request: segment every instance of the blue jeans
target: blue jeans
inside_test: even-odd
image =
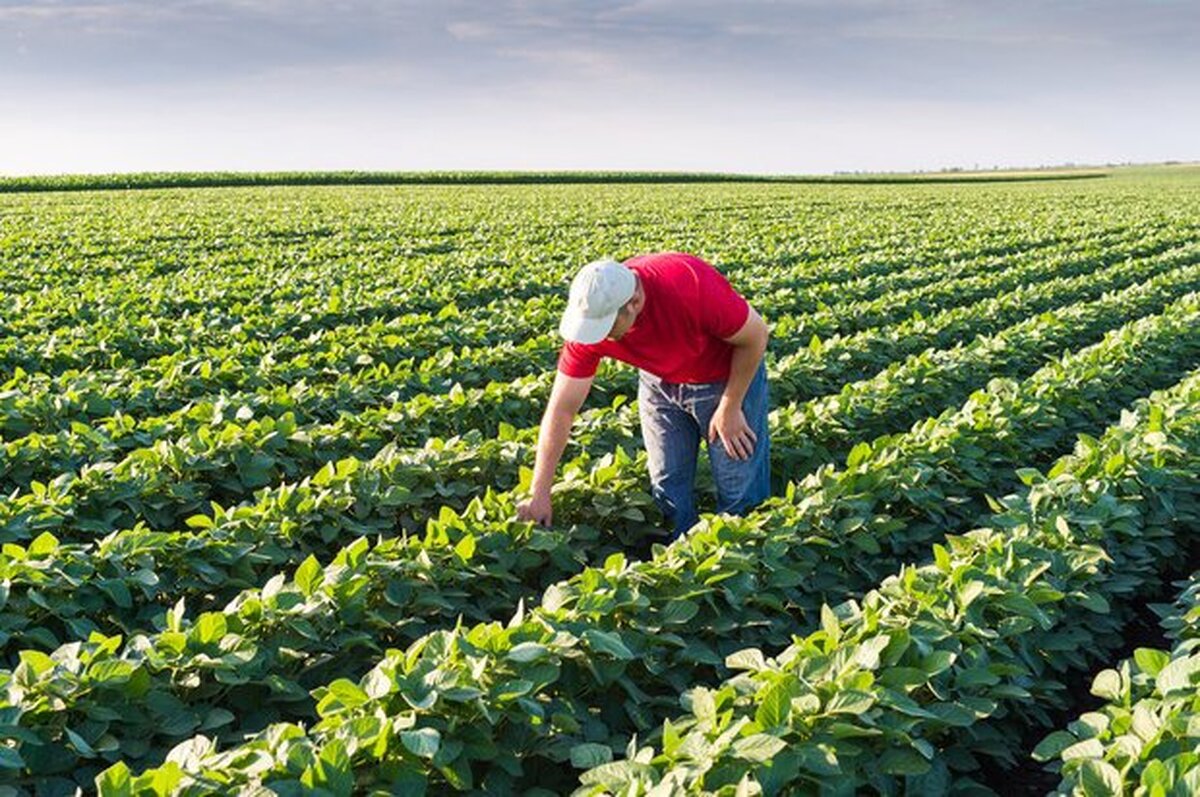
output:
[[[724,382],[690,384],[667,382],[641,370],[638,395],[641,426],[648,457],[652,495],[670,526],[672,539],[691,528],[698,520],[694,486],[700,441],[707,438],[709,425],[725,386]],[[742,408],[748,424],[757,437],[751,457],[747,460],[736,460],[728,454],[719,438],[707,446],[717,493],[717,512],[741,514],[763,501],[770,493],[769,441],[767,424],[768,396],[765,364],[761,362],[743,400]]]

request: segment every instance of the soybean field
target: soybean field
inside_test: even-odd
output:
[[[1198,795],[1200,787],[1200,450],[1200,167],[989,179],[826,182],[672,180],[478,181],[255,184],[250,178],[0,182],[0,795],[793,795]],[[773,497],[745,517],[712,515],[669,545],[650,494],[636,406],[636,370],[605,362],[560,467],[552,528],[517,521],[560,344],[557,329],[571,275],[590,259],[682,250],[711,261],[768,321]],[[712,510],[711,479],[702,472],[698,489]]]

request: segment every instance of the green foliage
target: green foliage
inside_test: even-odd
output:
[[[457,776],[383,749],[377,736],[360,736],[367,718],[398,711],[404,722],[438,730],[443,744],[460,743],[457,761],[490,782],[519,782],[534,758],[567,763],[579,743],[605,743],[615,750],[634,732],[647,730],[671,708],[670,696],[705,677],[714,665],[755,669],[763,657],[749,650],[724,658],[748,645],[781,644],[799,611],[821,627],[808,641],[832,673],[850,673],[835,691],[803,700],[803,692],[789,697],[791,713],[830,715],[859,735],[850,719],[882,709],[871,671],[894,664],[904,700],[936,677],[970,697],[901,713],[906,724],[915,716],[937,718],[929,736],[991,716],[999,700],[1022,701],[1037,687],[1011,657],[992,662],[987,653],[963,651],[936,625],[928,639],[869,635],[878,614],[847,606],[844,611],[859,636],[846,632],[842,616],[820,603],[833,594],[844,600],[929,538],[968,523],[980,511],[955,498],[984,478],[980,463],[1013,456],[1027,462],[1040,445],[1057,445],[1021,431],[1058,426],[1048,418],[1085,417],[1126,390],[1136,393],[1141,378],[1168,379],[1173,367],[1200,359],[1200,347],[1188,354],[1188,330],[1200,329],[1200,310],[1189,297],[1166,314],[1130,324],[1094,346],[1048,366],[1019,387],[1000,382],[962,407],[895,439],[885,438],[847,471],[824,469],[805,480],[801,505],[774,500],[745,521],[713,520],[645,562],[630,563],[618,555],[548,590],[543,606],[518,613],[507,626],[491,623],[433,633],[386,655],[359,684],[377,695],[365,701],[334,701],[318,688],[320,718],[311,735],[357,750],[353,766],[369,785],[380,767],[399,765],[453,785]],[[999,529],[988,539],[954,538],[944,564],[930,565],[930,575],[957,583],[949,618],[978,626],[993,610],[1010,615],[1004,633],[1018,637],[1054,627],[1048,607],[1068,599],[1076,611],[1109,624],[1091,585],[1047,585],[1036,590],[1001,580],[986,567],[954,564],[979,546],[990,552],[1006,535]],[[892,750],[881,758],[880,776],[924,776],[936,747],[919,741],[915,750]],[[684,629],[668,633],[661,615],[677,601],[699,598],[699,611]],[[755,738],[730,753],[748,764],[774,758],[776,742]],[[727,718],[722,701],[699,689],[690,698],[697,716]],[[746,734],[725,719],[704,729],[733,745]],[[1085,546],[1067,569],[1085,574],[1104,560]],[[943,489],[912,493],[913,476],[937,472]],[[776,691],[762,717],[790,720]],[[1048,481],[1023,511],[1036,513],[1051,491]],[[1056,534],[1072,533],[1062,513],[1045,524]],[[940,523],[923,526],[900,518],[926,516],[940,510]],[[931,586],[918,603],[941,605],[941,595]],[[845,523],[847,512],[862,515],[863,522]],[[806,682],[818,674],[805,669],[796,676]],[[821,533],[830,536],[826,546],[812,545]],[[1001,526],[1020,513],[1014,509],[998,521]],[[1113,511],[1102,505],[1094,524]],[[1040,697],[1054,696],[1051,678]],[[853,545],[856,539],[873,539],[873,546]],[[1094,453],[1105,464],[1114,455]],[[997,437],[998,427],[1015,433]]]
[[[1154,577],[1145,563],[1172,550],[1164,534],[1122,537],[1122,576],[1087,546],[1006,576],[1014,561],[990,559],[999,534],[1076,497],[1052,493],[1062,473],[1043,472],[1082,432],[1096,435],[1136,398],[1173,382],[1200,360],[1200,265],[1193,186],[1116,180],[1013,186],[680,185],[676,175],[624,175],[675,184],[472,186],[518,175],[430,175],[448,185],[341,187],[411,175],[143,175],[122,184],[175,191],[0,195],[0,790],[36,793],[174,794],[516,791],[694,779],[691,767],[663,767],[707,749],[722,763],[703,776],[703,789],[740,794],[835,782],[846,772],[879,792],[969,790],[975,761],[1010,756],[1015,738],[1061,705],[1060,671],[1087,666],[1118,638],[1132,596]],[[717,264],[771,323],[772,457],[777,496],[744,519],[710,517],[675,545],[651,545],[659,520],[646,489],[631,369],[606,365],[561,470],[552,530],[515,522],[559,343],[554,330],[570,274],[581,261],[658,249],[694,250]],[[1185,517],[1193,508],[1168,469],[1178,428],[1170,403],[1152,404],[1146,445],[1163,447],[1148,466],[1144,450],[1085,435],[1070,474],[1093,467],[1122,503],[1136,493]],[[923,614],[905,638],[886,622],[865,633],[866,595],[897,570]],[[1108,731],[1093,711],[1044,748],[1087,762]],[[1155,672],[1173,701],[1192,676],[1170,656],[1141,651],[1131,672]],[[1040,532],[1074,540],[1112,519],[1082,511],[1049,515]],[[6,189],[93,189],[116,182],[96,177],[3,183]],[[995,643],[1039,639],[1045,670]],[[1111,787],[1111,760],[1077,765],[1093,789]],[[1107,697],[1136,687],[1119,669],[1096,682]],[[779,654],[800,634],[812,672]],[[259,181],[325,186],[187,189]],[[810,745],[795,729],[824,723],[829,733]],[[732,686],[766,679],[775,678],[752,700]],[[993,507],[995,533],[967,532]],[[1046,632],[1067,605],[1077,625]],[[611,183],[607,174],[541,177]],[[842,668],[816,688],[827,659]],[[1160,528],[1120,515],[1130,529]]]
[[[1194,794],[1200,791],[1200,756],[1195,752],[1200,735],[1200,628],[1200,573],[1191,577],[1172,606],[1164,607],[1163,625],[1176,644],[1170,651],[1137,648],[1131,660],[1122,661],[1115,669],[1100,670],[1093,679],[1091,693],[1107,702],[1099,710],[1087,713],[1046,737],[1034,752],[1035,759],[1050,762],[1063,777],[1054,795],[1094,795],[1117,794],[1158,795]]]
[[[1183,536],[1200,518],[1200,486],[1193,475],[1200,464],[1200,373],[1140,404],[1101,439],[1085,443],[984,527],[951,539],[933,564],[906,567],[860,599],[823,614],[822,629],[800,638],[772,659],[741,658],[742,671],[663,726],[661,745],[645,753],[647,766],[635,770],[599,767],[584,774],[578,794],[719,793],[787,793],[802,786],[837,793],[917,791],[922,794],[951,793],[951,780],[977,756],[1011,754],[1020,748],[1021,714],[1061,704],[1061,671],[1082,663],[1079,652],[1115,646],[1106,612],[1091,598],[1136,593],[1152,586],[1162,558],[1179,553]],[[1098,674],[1092,692],[1114,702],[1044,739],[1034,756],[1062,758],[1065,778],[1061,794],[1095,795],[1144,794],[1190,794],[1196,790],[1194,724],[1189,727],[1200,669],[1185,653],[1152,676],[1132,674],[1129,664]],[[1155,759],[1138,778],[1127,774],[1140,757]],[[1132,704],[1131,688],[1157,693]],[[746,753],[762,746],[774,751],[767,757]],[[1140,655],[1154,667],[1163,664],[1161,656]],[[1121,456],[1120,469],[1108,464]]]

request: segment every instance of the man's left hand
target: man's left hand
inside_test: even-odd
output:
[[[741,408],[722,399],[709,423],[708,438],[710,445],[719,438],[729,456],[738,460],[748,460],[753,452],[757,437],[748,424]]]

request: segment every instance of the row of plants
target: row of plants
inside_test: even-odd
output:
[[[863,591],[917,548],[968,526],[986,506],[979,487],[1016,483],[1010,469],[1021,463],[1040,462],[1065,445],[1074,431],[1104,424],[1124,402],[1175,377],[1200,356],[1200,300],[1193,298],[1170,313],[1137,322],[1021,384],[998,382],[962,407],[898,436],[856,449],[845,471],[827,467],[747,518],[711,518],[672,546],[657,546],[648,561],[631,563],[619,554],[545,590],[539,607],[522,611],[506,627],[495,621],[433,632],[386,654],[357,684],[343,677],[313,691],[320,720],[311,733],[323,741],[356,733],[379,718],[412,741],[437,735],[446,751],[437,758],[414,756],[405,745],[367,744],[352,750],[363,777],[429,779],[463,789],[474,783],[536,783],[555,776],[578,745],[620,747],[632,732],[651,727],[674,707],[677,691],[722,672],[723,656],[748,644],[783,644],[800,623],[817,622],[821,602]],[[54,667],[36,680],[54,687],[55,711],[35,710],[43,702],[35,686],[23,693],[22,727],[43,729],[36,765],[84,765],[64,728],[75,731],[99,700],[126,716],[86,727],[85,741],[99,758],[138,758],[138,742],[124,749],[121,739],[162,733],[163,718],[149,714],[146,695],[162,688],[179,700],[178,682],[211,696],[227,676],[257,696],[254,705],[268,705],[280,660],[269,661],[260,683],[241,681],[273,650],[240,633],[259,623],[286,630],[285,615],[267,611],[273,597],[287,595],[281,606],[311,606],[316,563],[221,611],[198,616],[190,624],[180,610],[176,628],[121,644],[100,634],[67,650],[120,663],[121,675],[111,681],[90,678],[91,666]],[[229,651],[230,660],[197,655],[213,644]],[[169,660],[192,669],[156,670],[155,663]],[[222,705],[187,706],[191,717]],[[70,709],[60,696],[75,694],[83,702]],[[367,579],[358,588],[366,593],[384,579]],[[330,665],[334,671],[354,670],[351,660]],[[150,693],[130,693],[131,684],[149,685]],[[356,555],[371,558],[369,545]]]
[[[1048,735],[1032,752],[1036,760],[1049,761],[1062,778],[1052,797],[1117,797],[1121,795],[1173,797],[1200,793],[1200,651],[1200,573],[1191,576],[1173,604],[1163,608],[1163,625],[1173,645],[1170,649],[1140,648],[1114,668],[1098,671],[1091,683],[1091,694],[1104,702],[1094,710],[1079,714],[1072,722]]]

